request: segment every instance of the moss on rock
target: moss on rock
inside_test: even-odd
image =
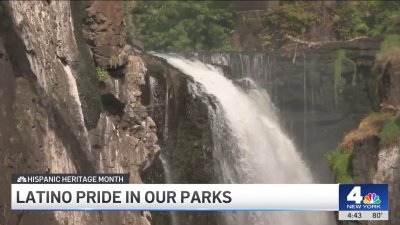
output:
[[[335,177],[336,182],[341,183],[354,183],[353,179],[352,168],[351,160],[352,156],[352,151],[344,148],[338,147],[338,148],[329,154],[328,154],[327,158],[329,163],[329,165],[333,172]]]
[[[400,135],[400,128],[399,123],[396,123],[399,121],[399,117],[397,117],[397,118],[385,124],[385,125],[380,133],[380,140],[381,138],[380,145],[383,147],[390,146],[395,143],[399,139]]]
[[[335,105],[338,106],[338,95],[340,91],[340,89],[342,78],[343,62],[347,62],[351,64],[353,68],[353,72],[351,84],[353,86],[357,85],[356,84],[356,83],[357,66],[355,62],[347,57],[346,56],[346,51],[342,49],[337,51],[337,57],[334,63],[334,87],[335,101]]]
[[[355,171],[353,168],[353,164],[360,165],[360,162],[353,162],[353,156],[356,146],[358,146],[358,151],[368,151],[368,140],[372,138],[377,140],[380,146],[386,146],[395,142],[400,136],[400,126],[395,122],[399,120],[393,112],[380,111],[382,112],[374,112],[365,117],[360,123],[358,128],[349,132],[344,138],[337,149],[327,155],[329,165],[335,176],[335,180],[339,183],[354,183],[354,179],[353,172]],[[375,166],[369,168],[371,180],[376,170]]]
[[[399,47],[400,45],[400,35],[394,34],[390,34],[392,35],[386,35],[383,42],[381,44],[380,52],[378,52],[382,55],[385,55],[392,51],[395,47]]]

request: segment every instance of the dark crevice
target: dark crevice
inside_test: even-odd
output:
[[[110,68],[107,69],[108,72],[111,77],[119,79],[123,79],[125,75],[124,71],[126,66],[124,65],[122,66],[118,66]]]
[[[388,97],[388,93],[390,88],[391,82],[390,75],[390,71],[391,67],[390,63],[388,63],[383,67],[383,71],[382,74],[380,78],[379,99],[382,101],[386,101]]]
[[[14,29],[13,23],[9,14],[9,4],[3,1],[0,5],[3,9],[3,13],[0,18],[0,37],[2,37],[6,51],[16,77],[24,77],[32,81],[36,82],[37,79],[35,75],[31,70],[31,66],[26,54],[28,52],[23,41]]]
[[[124,112],[125,105],[126,104],[121,102],[112,94],[105,94],[101,96],[101,100],[104,108],[109,114],[113,115],[117,115],[122,116]]]
[[[63,66],[65,66],[69,65],[68,62],[65,57],[61,57],[57,56],[57,57]]]

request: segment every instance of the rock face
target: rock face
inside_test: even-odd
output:
[[[163,164],[160,160],[156,160],[152,166],[144,172],[143,176],[146,183],[216,183],[216,178],[213,169],[213,144],[207,107],[209,106],[208,99],[203,99],[195,94],[196,85],[185,75],[176,69],[166,64],[165,60],[147,56],[145,59],[148,69],[147,73],[148,79],[152,82],[147,82],[149,85],[145,90],[146,101],[144,103],[150,109],[150,113],[155,120],[158,128],[158,134],[162,148]],[[209,212],[179,212],[174,215],[181,225],[208,225],[218,224],[217,219],[217,213]],[[169,221],[172,217],[167,213],[152,212],[153,224],[175,224]]]
[[[95,55],[104,56],[101,49],[110,42],[90,46],[95,60],[95,64],[82,34],[79,17],[84,19],[85,15],[79,15],[72,9],[85,9],[66,1],[43,1],[39,2],[19,1],[1,3],[0,36],[0,67],[1,71],[0,94],[1,107],[0,122],[0,199],[0,224],[47,224],[51,225],[128,224],[137,225],[150,224],[150,215],[146,212],[117,212],[113,213],[61,212],[32,213],[28,212],[10,213],[10,174],[20,172],[55,173],[122,172],[131,174],[131,182],[142,183],[140,173],[151,164],[159,149],[156,135],[155,124],[141,103],[141,88],[145,83],[146,68],[140,57],[136,55],[130,46],[124,45],[123,32],[120,24],[121,20],[115,13],[119,9],[107,2],[97,2],[91,13],[101,12],[113,19],[105,19],[117,37],[120,32],[120,38],[106,38],[116,46],[112,51],[118,58],[118,68],[110,69],[110,75],[103,85],[97,80],[95,67],[105,65]],[[97,35],[103,36],[100,32],[92,34],[88,39],[98,40]],[[89,17],[96,21],[93,15],[89,13]]]
[[[123,18],[124,14],[122,8],[122,1],[92,1],[86,9],[87,13],[87,16],[84,20],[84,34],[92,51],[94,57],[97,64],[102,67],[111,66],[116,66],[118,63],[118,56],[125,44],[125,35],[123,31]]]
[[[355,141],[353,149],[353,154],[352,167],[354,179],[354,183],[372,183],[373,177],[377,167],[378,156],[379,150],[379,137],[375,136],[369,136],[363,139]]]
[[[381,101],[400,109],[400,85],[398,85],[400,82],[400,59],[397,57],[400,55],[400,51],[397,47],[397,49],[387,55],[382,57],[380,61],[380,71],[381,71],[379,83],[379,93]]]
[[[354,183],[385,183],[389,184],[389,221],[363,221],[358,224],[371,225],[397,225],[400,221],[400,203],[398,199],[400,199],[400,163],[399,138],[398,133],[392,130],[383,132],[386,126],[391,124],[395,127],[399,117],[400,79],[398,68],[399,53],[397,46],[391,46],[387,52],[381,50],[377,58],[376,62],[378,66],[377,77],[377,90],[379,94],[378,101],[381,108],[379,113],[383,114],[386,113],[393,114],[391,118],[383,120],[381,126],[375,135],[363,136],[354,136],[355,140],[350,148],[352,152],[350,164],[346,165],[350,170]],[[392,135],[392,142],[384,142],[385,136]],[[344,222],[340,224],[352,224]]]
[[[390,147],[384,148],[379,150],[376,173],[373,179],[373,183],[385,183],[389,184],[390,202],[390,206],[389,214],[390,222],[371,223],[373,222],[368,223],[372,225],[379,224],[388,224],[392,225],[399,224],[400,220],[400,214],[399,216],[400,208],[400,147],[398,145]]]
[[[398,214],[400,207],[400,187],[399,183],[400,179],[400,152],[398,144],[396,144],[390,147],[381,147],[379,144],[379,138],[376,136],[371,136],[364,139],[355,141],[351,165],[354,181],[354,183],[380,183],[389,184],[389,221],[364,221],[357,223],[364,225],[397,225],[400,220],[399,214]],[[354,224],[347,222],[342,222],[339,224],[348,225]]]

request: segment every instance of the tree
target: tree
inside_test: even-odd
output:
[[[136,29],[134,33],[137,39],[143,41],[145,48],[158,51],[190,51],[213,50],[226,50],[230,49],[230,39],[233,29],[234,12],[229,2],[222,1],[218,2],[182,1],[142,1],[132,10],[133,18]]]
[[[264,41],[266,46],[270,45],[272,43],[276,43],[281,44],[286,41],[286,36],[289,35],[296,38],[300,38],[304,39],[304,35],[309,31],[312,25],[318,21],[319,15],[313,11],[313,3],[307,2],[295,1],[297,2],[286,2],[282,4],[277,7],[271,8],[266,11],[266,21],[264,37]]]

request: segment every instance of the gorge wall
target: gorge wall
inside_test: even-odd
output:
[[[146,69],[144,62],[124,40],[122,2],[94,2],[42,1],[38,2],[22,1],[11,1],[0,3],[0,67],[1,71],[0,94],[1,109],[0,120],[0,210],[0,224],[47,224],[51,225],[116,224],[150,224],[151,218],[148,212],[91,212],[44,212],[36,213],[26,212],[10,213],[10,174],[19,172],[54,173],[88,173],[92,172],[105,173],[131,173],[130,182],[141,183],[140,172],[151,164],[159,149],[154,123],[141,103],[141,89],[144,85]],[[100,79],[98,71],[104,72],[107,76]]]
[[[400,97],[399,86],[399,72],[398,68],[399,58],[398,42],[394,41],[399,38],[396,36],[386,36],[381,45],[380,51],[377,55],[376,60],[378,75],[378,90],[379,110],[364,117],[357,128],[350,132],[345,136],[337,149],[330,158],[331,164],[337,180],[347,177],[347,180],[356,183],[385,183],[389,184],[389,194],[390,198],[389,207],[389,221],[363,222],[358,224],[387,224],[394,225],[400,223],[400,188],[399,184],[400,180],[400,153],[399,140],[400,136],[399,101]]]

